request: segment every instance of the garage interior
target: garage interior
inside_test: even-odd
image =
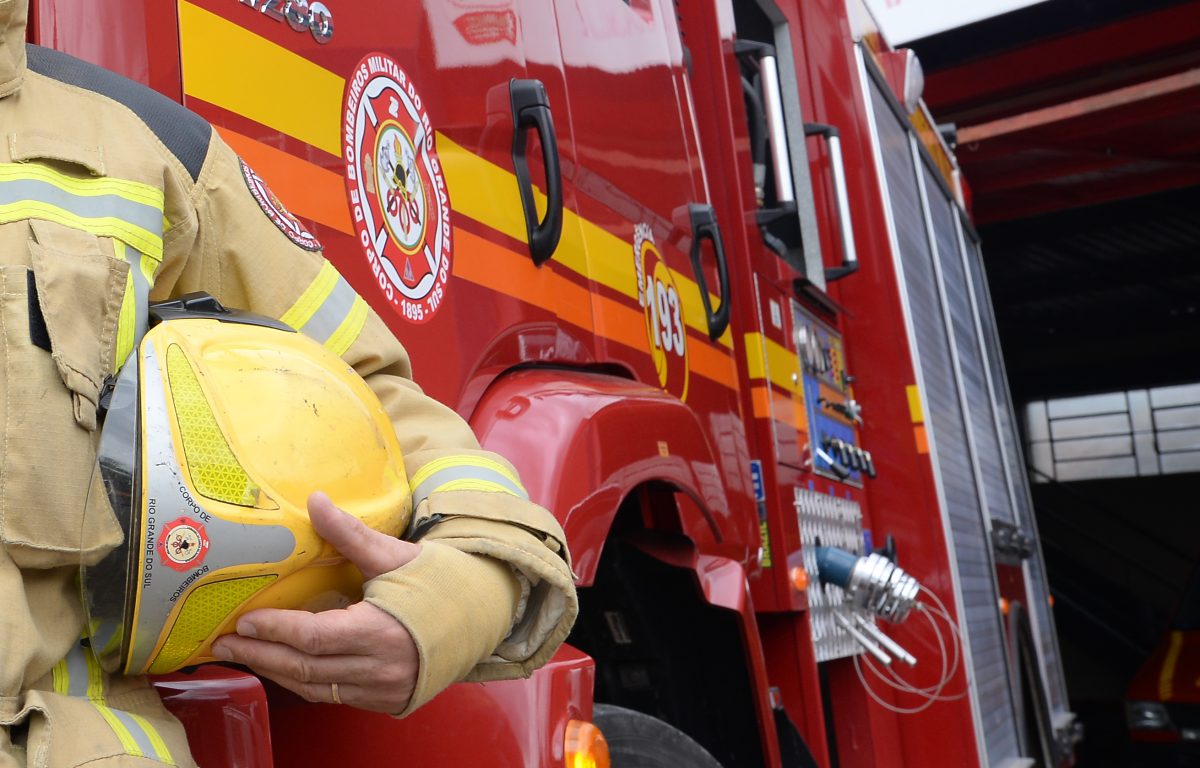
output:
[[[1014,403],[1025,430],[1027,460],[1072,707],[1085,724],[1079,766],[1116,765],[1112,756],[1125,753],[1124,695],[1130,679],[1165,634],[1190,572],[1200,559],[1200,515],[1196,514],[1200,458],[1200,69],[1200,3],[1159,0],[1054,0],[909,43],[923,64],[929,109],[954,142],[979,230]],[[1076,440],[1051,443],[1043,429],[1103,423],[1125,426],[1077,431]],[[1142,428],[1134,404],[1149,403],[1156,421]]]

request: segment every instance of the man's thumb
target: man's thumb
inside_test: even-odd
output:
[[[338,508],[324,493],[316,492],[308,497],[308,511],[315,531],[341,554],[358,567],[366,580],[396,569],[415,557],[420,547],[409,542],[405,542],[369,528],[360,520]]]

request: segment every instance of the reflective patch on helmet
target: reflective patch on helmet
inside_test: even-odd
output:
[[[189,594],[157,657],[148,670],[152,674],[160,674],[176,669],[195,653],[209,636],[244,603],[278,577],[272,574],[263,576],[226,580],[198,587]]]
[[[207,498],[248,507],[256,506],[259,498],[259,487],[249,477],[233,454],[213,414],[207,399],[185,354],[177,344],[168,349],[167,364],[171,393],[187,466],[195,490]]]
[[[308,251],[320,251],[323,247],[314,235],[307,230],[297,217],[290,212],[256,172],[252,170],[244,161],[239,158],[243,177],[252,195],[269,219],[295,244]]]

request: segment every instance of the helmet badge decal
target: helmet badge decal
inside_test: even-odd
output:
[[[179,571],[187,571],[201,565],[209,550],[210,542],[203,525],[184,516],[164,525],[158,544],[162,564]]]
[[[322,246],[315,236],[308,231],[296,216],[289,211],[258,174],[239,158],[242,175],[253,197],[270,220],[295,244],[308,251],[321,251]]]
[[[380,291],[401,316],[414,323],[427,323],[437,312],[445,298],[451,262],[450,200],[435,146],[435,134],[420,95],[411,78],[392,58],[375,52],[363,58],[348,79],[344,98],[343,157],[349,202],[356,233]]]

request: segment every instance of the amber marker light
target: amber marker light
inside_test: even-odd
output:
[[[565,768],[611,768],[608,745],[600,729],[589,721],[569,720],[565,735]]]
[[[999,601],[999,606],[1003,615],[1009,615],[1010,609],[1010,604],[1008,599],[1002,597]]]
[[[789,573],[791,584],[798,592],[805,592],[810,584],[810,578],[808,572],[802,566],[796,566],[790,569]]]

